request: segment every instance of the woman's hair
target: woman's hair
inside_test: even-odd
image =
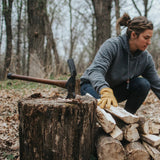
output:
[[[122,17],[120,17],[117,21],[117,25],[116,27],[118,30],[119,26],[123,26],[128,27],[126,32],[129,38],[130,38],[132,30],[133,31],[138,35],[136,36],[138,36],[147,29],[153,30],[153,23],[147,19],[147,18],[143,16],[139,16],[134,18],[131,20],[130,16],[126,13],[124,13]]]

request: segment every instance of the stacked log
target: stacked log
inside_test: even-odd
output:
[[[123,108],[121,107],[113,107],[112,105],[110,109],[102,109],[101,110],[99,106],[97,106],[97,118],[105,133],[105,136],[104,134],[99,136],[96,144],[97,150],[97,155],[98,159],[103,160],[118,159],[123,160],[127,159],[128,160],[148,160],[152,159],[156,160],[160,160],[160,124],[156,123],[151,120],[147,120],[146,121],[144,117],[139,117],[128,112]],[[111,120],[110,119],[117,121],[115,122],[117,123],[107,123]],[[106,131],[104,124],[105,124],[107,124],[107,128],[110,128]]]

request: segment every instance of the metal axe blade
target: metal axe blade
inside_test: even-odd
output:
[[[75,98],[75,91],[76,77],[77,74],[76,69],[74,62],[72,58],[71,58],[67,60],[68,64],[70,70],[71,76],[67,82],[66,85],[67,91],[68,89],[68,94],[66,98],[68,99],[71,98]]]

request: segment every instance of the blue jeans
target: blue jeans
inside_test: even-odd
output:
[[[147,96],[148,93],[150,89],[150,83],[145,78],[141,78],[140,77],[132,79],[131,78],[129,85],[129,89],[127,89],[127,83],[125,82],[120,85],[113,88],[114,96],[116,97],[117,101],[117,102],[121,102],[125,100],[127,100],[125,105],[125,109],[129,112],[133,114],[134,114],[144,101]],[[83,83],[81,87],[81,95],[85,95],[87,93],[91,94],[91,95],[97,99],[101,97],[100,96],[95,90],[90,83]]]

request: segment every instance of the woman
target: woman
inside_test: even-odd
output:
[[[127,100],[125,105],[125,109],[131,113],[135,113],[145,99],[150,89],[150,87],[159,99],[160,97],[160,79],[156,71],[154,63],[151,55],[146,49],[151,43],[151,38],[153,34],[153,26],[152,22],[141,16],[131,19],[127,13],[126,13],[118,20],[117,25],[126,26],[127,28],[126,34],[113,38],[106,40],[100,48],[94,59],[92,64],[88,67],[84,73],[81,78],[81,94],[84,95],[88,93],[95,97],[97,99],[101,98],[98,104],[102,108],[106,107],[110,108],[111,105],[118,106],[117,102],[121,102]]]

